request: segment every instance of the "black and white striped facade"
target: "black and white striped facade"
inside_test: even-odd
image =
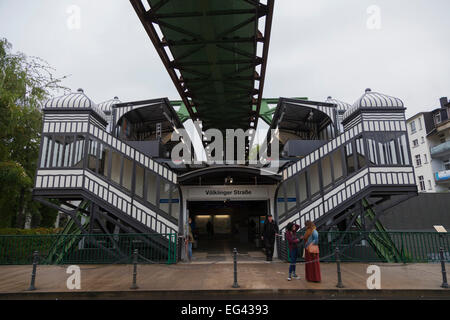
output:
[[[117,104],[122,103],[116,95],[113,99],[110,99],[105,101],[98,104],[99,109],[105,114],[108,123],[106,131],[111,132],[114,125],[113,122],[113,106]]]
[[[375,93],[367,90],[364,96],[357,100],[353,106],[345,112],[343,119],[345,128],[344,132],[305,157],[286,167],[283,171],[283,181],[277,191],[277,216],[280,222],[280,227],[284,228],[289,222],[294,222],[304,228],[306,220],[319,221],[335,210],[342,210],[342,204],[357,200],[371,191],[380,192],[384,189],[394,192],[416,192],[414,175],[407,134],[403,103],[399,99]],[[290,204],[289,199],[298,199]],[[330,98],[328,102],[338,104]]]
[[[360,123],[367,121],[371,123],[370,126],[377,128],[384,128],[388,125],[390,125],[390,121],[401,121],[405,122],[406,120],[404,112],[405,108],[403,102],[397,98],[371,91],[371,89],[366,89],[366,91],[343,115],[342,121],[344,126],[344,130],[347,130]],[[381,124],[376,125],[377,121]]]
[[[43,104],[42,109],[44,112],[44,128],[46,129],[51,128],[51,130],[70,130],[70,132],[77,132],[79,123],[83,126],[83,130],[86,130],[87,124],[91,124],[105,130],[108,123],[108,118],[102,110],[89,98],[85,95],[82,89],[78,89],[78,91],[74,92],[58,97],[53,98],[48,100]]]
[[[344,128],[342,124],[343,118],[344,113],[349,109],[351,108],[351,105],[347,103],[337,99],[335,99],[330,96],[329,95],[325,102],[328,103],[336,105],[337,115],[337,126],[341,134],[344,130]]]
[[[179,232],[179,218],[181,210],[181,196],[177,182],[177,174],[168,167],[157,162],[128,144],[110,134],[106,129],[108,117],[100,108],[81,91],[49,100],[43,106],[43,126],[40,159],[35,181],[34,195],[38,197],[79,195],[89,199],[109,211],[118,213],[124,222],[128,217],[130,225],[135,224],[137,230],[143,230],[147,229],[163,234],[168,238],[167,234]],[[147,199],[147,185],[142,187],[144,180],[140,184],[143,190],[142,194],[138,196],[136,191],[138,178],[136,172],[139,168],[145,175],[145,179],[152,177],[152,188],[158,187],[155,192],[158,197],[151,201]],[[94,168],[90,164],[93,157],[102,158],[101,151],[107,149],[109,153],[109,169],[106,167],[102,175],[98,169],[100,165],[98,160]],[[113,154],[117,154],[120,174],[120,181],[113,181],[114,165]],[[127,163],[131,164],[130,179],[130,186],[126,187],[120,183],[125,180],[125,167]],[[169,195],[161,195],[160,186],[169,188]],[[100,104],[102,108],[112,107],[116,102],[110,101],[106,104]],[[167,204],[159,205],[159,199],[164,197]],[[177,206],[172,205],[176,199]]]
[[[327,223],[333,218],[359,201],[372,195],[383,197],[392,194],[413,193],[417,190],[408,143],[403,104],[399,99],[368,91],[352,106],[331,97],[324,103],[281,98],[271,127],[275,128],[283,119],[283,108],[290,107],[290,116],[297,114],[308,116],[312,110],[319,120],[314,124],[318,133],[314,139],[328,142],[307,155],[290,161],[276,173],[282,177],[281,181],[274,179],[261,194],[270,204],[270,210],[282,229],[290,222],[296,222],[303,228],[307,220],[315,221],[319,225]],[[39,166],[36,177],[34,195],[42,197],[66,197],[77,194],[89,199],[105,210],[112,212],[121,220],[126,220],[140,232],[175,233],[184,233],[187,216],[186,203],[194,193],[189,185],[179,186],[178,174],[166,165],[148,156],[121,139],[106,127],[108,123],[116,126],[124,115],[143,106],[165,103],[168,107],[167,99],[148,100],[144,102],[122,103],[116,98],[97,105],[83,94],[79,92],[49,100],[43,107],[44,118]],[[339,128],[342,119],[344,129]],[[308,128],[302,118],[304,128]],[[178,122],[173,127],[181,127]]]

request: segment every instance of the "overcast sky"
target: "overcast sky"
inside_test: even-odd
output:
[[[401,98],[407,106],[407,116],[439,106],[439,97],[450,95],[450,0],[276,0],[264,93],[264,97],[285,97],[306,96],[313,100],[325,100],[329,95],[352,104],[369,86],[373,90]],[[71,75],[64,84],[74,90],[81,87],[97,104],[116,95],[123,101],[163,97],[179,99],[177,92],[129,1],[109,0],[21,0],[0,0],[0,37],[6,37],[13,45],[13,50],[40,57],[48,61],[57,70],[56,75]],[[68,28],[68,20],[73,14],[66,12],[73,4],[80,8],[80,29]]]

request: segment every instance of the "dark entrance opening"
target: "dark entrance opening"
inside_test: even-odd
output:
[[[265,217],[268,211],[268,201],[192,201],[188,202],[189,215],[193,221],[193,231],[196,242],[193,249],[194,260],[210,259],[223,260],[229,260],[232,256],[233,247],[237,249],[240,255],[240,259],[251,259],[262,260],[265,258],[262,247],[261,234]]]

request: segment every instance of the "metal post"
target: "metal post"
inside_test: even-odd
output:
[[[234,258],[233,256],[234,262],[234,282],[232,287],[235,288],[239,288],[239,286],[237,280],[237,250],[235,247],[233,250]]]
[[[443,247],[440,247],[440,256],[441,264],[442,274],[443,282],[441,286],[443,288],[449,288],[449,286],[447,282],[447,278],[446,274],[445,263],[444,256]]]
[[[138,289],[138,287],[136,283],[137,277],[137,271],[138,253],[138,249],[134,249],[133,256],[133,278],[132,287],[131,285],[130,289]]]
[[[336,258],[337,270],[338,282],[336,286],[336,287],[340,288],[344,288],[343,284],[342,283],[341,275],[340,264],[340,254],[339,249],[337,246],[335,252]]]
[[[38,259],[38,251],[34,251],[33,254],[33,263],[32,274],[30,286],[28,289],[28,291],[31,291],[36,290],[35,286],[36,270]]]

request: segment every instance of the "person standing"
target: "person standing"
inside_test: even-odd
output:
[[[194,239],[191,226],[192,220],[193,219],[189,218],[188,230],[188,234],[186,240],[186,244],[188,251],[187,249],[188,254],[188,258],[189,262],[192,260],[192,245],[194,241]]]
[[[262,237],[261,237],[264,242],[266,250],[266,261],[272,261],[274,248],[275,236],[277,236],[279,231],[277,223],[273,220],[273,218],[271,214],[270,213],[264,223],[263,232]]]
[[[303,237],[305,245],[305,275],[307,281],[314,282],[321,282],[321,278],[319,256],[319,249],[318,245],[319,239],[319,235],[317,231],[314,223],[308,220],[305,224],[307,229]]]
[[[213,225],[211,221],[212,220],[208,220],[208,221],[206,226],[209,239],[211,239],[213,236]]]
[[[298,253],[298,244],[300,240],[297,236],[297,230],[299,229],[299,225],[298,225],[291,222],[287,225],[286,232],[286,239],[288,242],[290,263],[289,268],[289,275],[287,279],[288,281],[292,281],[292,277],[296,279],[300,279],[300,278],[296,273],[296,264]]]

